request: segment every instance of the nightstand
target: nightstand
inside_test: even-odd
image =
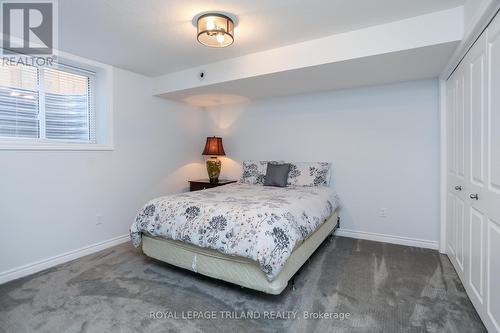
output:
[[[212,183],[207,179],[203,179],[199,180],[193,180],[189,181],[190,185],[190,191],[196,191],[225,185],[238,182],[235,180],[221,180],[220,179],[218,183]]]

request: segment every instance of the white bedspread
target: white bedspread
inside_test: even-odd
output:
[[[338,206],[338,199],[334,191],[329,187],[291,187],[281,188],[235,183],[206,190],[165,196],[152,200],[140,211],[130,229],[131,238],[134,246],[139,247],[143,233],[164,238],[183,241],[200,247],[213,249],[226,254],[249,258],[258,262],[270,282],[278,275],[293,250],[331,216]]]

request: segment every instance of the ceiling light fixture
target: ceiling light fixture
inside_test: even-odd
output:
[[[205,13],[197,18],[197,40],[202,44],[211,47],[221,48],[231,45],[234,41],[234,21],[229,17],[220,13]]]

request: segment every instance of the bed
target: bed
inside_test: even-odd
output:
[[[286,287],[288,282],[319,246],[337,227],[338,219],[337,215],[338,199],[334,191],[328,186],[301,186],[291,185],[284,188],[269,187],[256,183],[241,182],[195,192],[183,193],[157,198],[147,203],[140,211],[130,229],[131,238],[134,245],[138,247],[142,245],[144,254],[167,263],[208,276],[271,294],[280,294]]]
[[[222,254],[214,250],[205,249],[186,243],[144,235],[142,248],[144,253],[149,257],[217,279],[266,293],[276,295],[280,294],[287,286],[289,281],[328,236],[332,234],[338,225],[338,216],[335,212],[323,225],[294,250],[281,271],[274,280],[269,281],[266,276],[255,261],[247,258]]]

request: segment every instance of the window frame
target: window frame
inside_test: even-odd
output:
[[[102,150],[114,150],[113,135],[113,67],[109,65],[104,64],[67,53],[59,51],[57,51],[57,63],[50,68],[60,69],[67,72],[76,74],[89,73],[93,74],[90,78],[89,86],[90,94],[90,126],[90,141],[67,140],[63,139],[29,138],[12,138],[0,137],[0,150],[73,150],[78,151],[93,150],[97,151]],[[40,99],[40,113],[44,112],[45,106]],[[41,82],[42,80],[43,71],[39,71],[39,78]],[[45,122],[44,114],[43,118]]]

